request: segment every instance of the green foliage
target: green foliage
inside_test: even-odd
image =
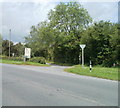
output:
[[[27,45],[32,48],[32,55],[35,56],[42,56],[46,58],[48,60],[53,60],[56,62],[67,63],[71,63],[75,64],[79,62],[78,60],[79,54],[79,46],[81,35],[80,35],[82,31],[88,27],[88,25],[92,20],[92,19],[89,15],[86,9],[83,8],[79,3],[75,2],[70,2],[68,3],[62,3],[58,4],[55,8],[48,13],[48,21],[45,21],[40,23],[36,26],[32,26],[31,29],[30,35],[24,39],[26,39],[26,41]]]
[[[89,63],[90,58],[91,59],[94,65],[95,64],[102,64],[104,66],[110,67],[114,64],[112,63],[116,63],[119,61],[116,58],[119,56],[116,54],[118,50],[118,49],[115,47],[119,45],[117,41],[120,40],[120,38],[118,38],[117,29],[117,25],[115,24],[113,24],[109,22],[99,21],[101,22],[95,23],[90,27],[86,30],[85,30],[81,39],[81,43],[85,43],[86,45],[85,53],[86,59],[86,63]]]
[[[10,55],[11,57],[13,52],[17,58],[18,57],[21,56],[21,58],[24,54],[24,50],[25,46],[20,43],[20,42],[15,45],[14,44],[11,40],[10,45]],[[2,40],[2,54],[6,56],[9,56],[9,40]]]
[[[0,54],[2,54],[2,35],[0,33]]]
[[[44,57],[33,57],[35,58],[30,58],[30,62],[34,62],[42,64],[46,64],[46,61]]]
[[[43,64],[46,64],[46,61],[44,57],[33,57],[35,58],[30,58],[29,61],[31,62]],[[0,59],[5,60],[19,61],[23,61],[25,59],[22,57],[13,57],[3,56],[4,55],[0,56]]]
[[[9,41],[7,40],[3,40],[2,43],[2,54],[8,56],[9,56]],[[10,45],[11,53],[10,55],[12,56],[12,50],[14,49],[13,46],[14,46],[12,41],[10,41]]]
[[[13,60],[4,60],[3,58],[2,62],[0,59],[0,63],[12,64],[21,65],[26,65],[39,66],[49,66],[51,65],[37,63],[26,61],[28,62],[18,61],[17,62]]]
[[[118,68],[113,68],[99,67],[97,66],[92,68],[92,72],[91,73],[89,67],[82,68],[82,66],[78,65],[76,66],[72,67],[74,68],[69,68],[65,69],[66,71],[77,74],[82,75],[90,76],[95,77],[106,79],[117,80],[120,80],[120,79],[118,79]]]
[[[17,56],[23,56],[24,54],[24,52],[25,46],[19,42],[18,44],[17,42],[17,44],[13,46],[13,50],[12,51],[15,55],[15,56],[19,57]]]
[[[70,39],[72,35],[74,39],[74,37],[79,37],[80,32],[85,28],[86,28],[90,21],[91,23],[92,19],[89,15],[86,9],[83,8],[79,3],[75,2],[69,2],[67,3],[61,3],[56,6],[55,9],[50,11],[48,15],[48,19],[50,20],[50,25],[60,33],[64,34],[65,37],[71,35],[70,37]]]
[[[31,49],[32,47],[32,54],[33,58],[35,56],[37,57],[42,56],[46,58],[47,59],[52,59],[53,48],[54,42],[54,30],[52,30],[49,26],[49,25],[46,21],[44,22],[39,23],[36,27],[34,26],[31,27],[31,31],[29,36],[24,38],[26,39],[26,46],[30,47]]]
[[[66,3],[62,3],[58,4],[55,8],[48,13],[48,20],[42,22],[35,26],[31,27],[30,35],[26,37],[25,38],[26,42],[26,46],[32,48],[32,57],[38,57],[42,56],[43,57],[47,60],[53,61],[58,63],[77,64],[79,63],[79,55],[81,55],[81,50],[79,45],[82,43],[82,44],[86,44],[85,53],[85,62],[88,66],[89,65],[89,61],[92,60],[92,65],[100,65],[109,67],[113,66],[113,63],[117,63],[116,64],[120,63],[120,37],[118,37],[120,26],[120,25],[112,23],[108,21],[101,21],[92,23],[92,19],[89,14],[87,10],[82,7],[83,6],[76,2],[70,2]]]
[[[12,57],[4,56],[0,56],[0,59],[7,60],[19,61],[23,61],[23,57]]]
[[[54,53],[54,61],[56,62],[78,64],[79,62],[79,45],[81,36],[81,32],[85,29],[86,29],[88,25],[92,20],[92,19],[89,15],[86,9],[83,8],[79,3],[75,2],[71,2],[67,3],[61,3],[55,7],[55,9],[50,11],[48,18],[49,18],[51,27],[57,32],[56,40],[57,40],[55,44]]]
[[[21,61],[23,61],[23,57],[10,57],[10,60]]]

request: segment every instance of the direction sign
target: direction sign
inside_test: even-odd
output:
[[[86,45],[84,44],[80,44],[80,46],[83,50],[84,49]]]
[[[25,57],[27,58],[31,58],[31,48],[25,48]]]

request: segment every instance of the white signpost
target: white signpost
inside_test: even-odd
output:
[[[80,44],[80,46],[82,49],[82,67],[84,67],[84,49],[86,45],[84,44]]]
[[[27,58],[31,58],[31,48],[25,48],[25,57]]]

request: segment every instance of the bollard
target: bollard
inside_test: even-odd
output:
[[[92,64],[90,59],[90,72],[92,72]]]

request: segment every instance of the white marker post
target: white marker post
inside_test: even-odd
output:
[[[82,49],[82,66],[84,69],[84,49],[86,45],[84,44],[80,44],[80,46]]]
[[[92,72],[92,63],[90,59],[90,72]]]

